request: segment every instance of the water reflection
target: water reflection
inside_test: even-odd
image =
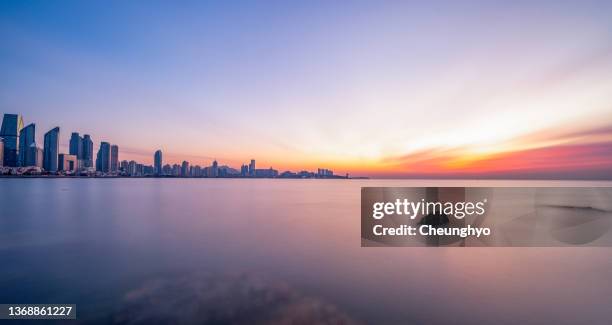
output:
[[[260,278],[244,274],[240,275],[217,275],[202,273],[153,279],[145,283],[141,287],[128,291],[124,296],[122,309],[111,317],[115,324],[296,324],[345,324],[359,324],[335,306],[316,298],[304,295],[283,282],[270,282]]]
[[[612,294],[609,278],[612,271],[612,251],[608,248],[362,248],[360,237],[360,186],[383,186],[569,186],[562,182],[532,182],[396,181],[275,180],[111,179],[0,179],[0,303],[77,303],[77,318],[82,322],[153,322],[155,317],[172,317],[169,311],[157,311],[147,307],[157,305],[159,297],[173,297],[175,305],[186,299],[187,315],[194,317],[225,317],[230,324],[233,317],[272,317],[264,311],[272,310],[279,321],[293,315],[296,319],[358,321],[370,324],[441,323],[573,323],[607,324],[612,317],[612,310],[605,303]],[[254,293],[260,303],[271,302],[270,308],[250,303],[243,291]],[[578,186],[607,185],[611,183],[571,183]],[[247,274],[242,276],[228,276],[224,274]],[[202,316],[198,305],[205,306]]]

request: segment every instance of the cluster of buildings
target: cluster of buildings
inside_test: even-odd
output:
[[[209,166],[204,167],[197,165],[191,165],[188,161],[183,161],[181,165],[177,164],[170,165],[168,164],[162,165],[162,153],[159,149],[154,156],[154,168],[155,176],[186,177],[205,177],[209,178],[230,177],[241,177],[237,170],[228,166],[219,166],[216,160]]]
[[[133,161],[122,161],[121,165],[127,164],[128,168],[127,175],[165,177],[186,177],[225,178],[348,178],[348,174],[344,176],[340,176],[334,175],[332,171],[327,169],[319,169],[317,173],[305,171],[296,172],[286,171],[281,173],[271,167],[262,169],[256,168],[256,162],[253,158],[249,164],[243,164],[239,170],[225,165],[219,166],[216,160],[209,166],[192,165],[187,161],[183,161],[182,164],[163,164],[163,156],[161,150],[157,150],[154,155],[154,166],[143,166],[138,164]],[[134,168],[136,168],[136,174],[133,173]]]
[[[118,164],[118,146],[112,145],[107,142],[102,142],[96,156],[94,166],[94,158],[93,141],[90,135],[86,134],[82,136],[75,132],[71,134],[68,154],[59,152],[60,127],[55,127],[45,133],[42,148],[36,143],[36,123],[31,123],[24,127],[23,117],[17,114],[4,114],[0,131],[0,174],[21,175],[53,174],[62,175],[90,175],[119,173]]]
[[[243,164],[239,170],[224,165],[220,167],[216,160],[209,166],[192,165],[185,160],[180,164],[163,164],[163,155],[161,150],[157,150],[153,155],[154,166],[141,164],[133,160],[129,161],[125,160],[119,162],[119,147],[108,142],[102,141],[94,159],[94,150],[93,141],[90,135],[86,134],[82,136],[76,132],[71,133],[68,153],[59,153],[60,127],[55,127],[45,133],[42,148],[36,142],[36,124],[32,123],[24,127],[23,118],[17,114],[4,114],[0,131],[0,175],[48,175],[110,177],[124,176],[129,177],[195,177],[220,178],[348,178],[348,174],[344,176],[335,176],[331,170],[325,169],[318,169],[317,173],[305,171],[296,173],[288,171],[281,173],[271,167],[266,169],[257,169],[255,159],[251,160],[249,164]]]

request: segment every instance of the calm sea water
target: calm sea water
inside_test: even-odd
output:
[[[569,186],[612,185],[608,183],[561,182],[314,180],[166,179],[0,179],[0,303],[77,303],[77,318],[82,322],[115,323],[188,322],[195,319],[209,323],[309,323],[313,322],[391,324],[415,322],[432,323],[610,323],[612,316],[609,299],[612,295],[612,248],[360,248],[360,186],[525,186]]]

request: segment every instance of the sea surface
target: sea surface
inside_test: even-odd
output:
[[[376,324],[437,323],[610,324],[612,317],[612,247],[512,248],[424,248],[360,247],[360,187],[365,186],[612,186],[611,182],[497,181],[195,179],[39,179],[0,179],[0,303],[77,303],[77,319],[83,323],[189,323],[195,320],[208,324],[256,323],[295,323]]]

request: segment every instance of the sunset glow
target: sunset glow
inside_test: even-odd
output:
[[[235,168],[255,157],[259,166],[287,170],[326,168],[356,176],[394,177],[612,178],[612,35],[611,4],[539,3],[526,8],[510,4],[464,3],[449,2],[430,7],[392,2],[364,2],[347,8],[340,4],[324,3],[296,6],[281,3],[271,9],[253,4],[234,5],[221,3],[174,6],[167,2],[122,3],[121,12],[103,2],[94,5],[77,2],[59,9],[49,2],[0,4],[0,112],[23,114],[26,123],[35,122],[41,131],[61,126],[60,150],[67,151],[70,132],[91,133],[96,150],[102,140],[119,145],[121,159],[134,159],[150,165],[155,150],[162,149],[167,163],[186,161],[205,166],[215,160]]]

